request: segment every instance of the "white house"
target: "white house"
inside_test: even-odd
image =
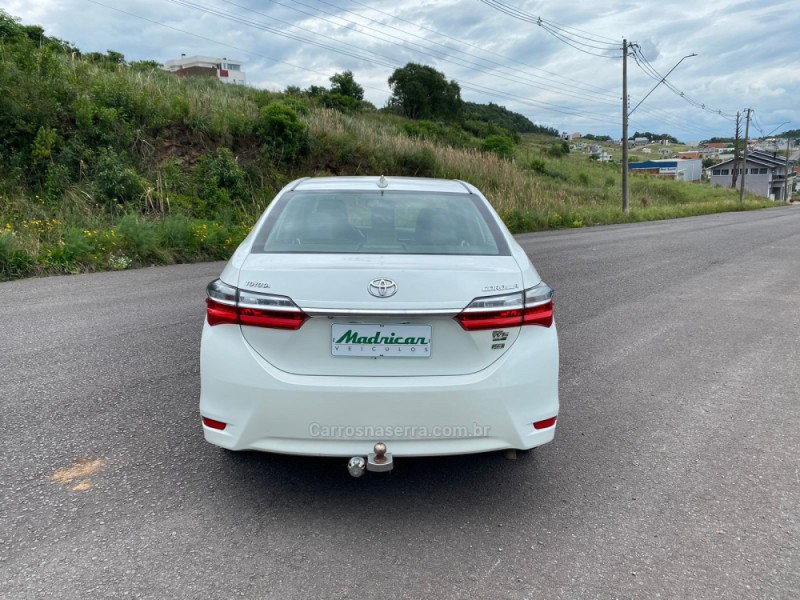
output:
[[[164,63],[164,69],[180,76],[213,76],[225,83],[246,84],[246,76],[242,68],[241,61],[231,59],[202,56],[188,56],[182,55],[180,59],[169,60]]]
[[[737,169],[737,185],[741,183],[742,169],[746,170],[745,175],[745,188],[752,193],[776,201],[783,201],[787,200],[784,192],[787,188],[787,174],[788,176],[788,192],[792,191],[795,183],[795,175],[789,162],[786,158],[756,150],[748,152],[747,163],[743,165],[743,156],[740,160],[740,165]],[[713,166],[709,171],[709,178],[712,185],[728,188],[732,187],[733,172],[735,159],[730,159]]]

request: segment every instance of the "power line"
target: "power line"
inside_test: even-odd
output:
[[[600,54],[591,50],[602,50],[608,53],[616,51],[616,42],[606,42],[596,38],[576,34],[538,17],[502,3],[497,0],[479,0],[480,2],[505,14],[527,23],[535,24],[563,43],[586,54],[604,58],[617,58],[609,54]],[[590,43],[581,40],[587,40],[596,43]]]
[[[712,108],[701,102],[693,99],[672,84],[654,68],[650,62],[644,57],[638,44],[633,44],[633,57],[636,63],[643,72],[655,80],[663,82],[665,86],[688,103],[694,106],[712,114],[716,114],[731,121],[735,121],[735,116],[718,108]]]
[[[511,62],[551,76],[560,78],[570,83],[570,84],[593,89],[604,94],[615,94],[616,92],[588,84],[579,80],[567,77],[558,73],[546,70],[490,50],[486,48],[470,43],[462,39],[456,38],[436,30],[373,7],[358,0],[351,0],[351,2],[378,13],[418,28],[424,31],[430,32],[452,41]],[[352,12],[332,4],[325,0],[317,0],[317,1],[352,14]],[[385,26],[385,23],[379,23]]]
[[[271,61],[277,64],[284,64],[288,66],[329,78],[332,75],[323,72],[305,67],[301,65],[280,60],[270,56],[240,47],[229,44],[195,33],[182,29],[121,9],[103,3],[96,0],[87,0],[89,2],[144,21],[187,35],[210,42],[214,44],[232,49],[251,55],[260,57]],[[391,94],[387,90],[366,86],[362,86],[368,89],[387,95]]]
[[[603,46],[589,46],[599,49],[606,49],[607,46],[615,46],[619,41],[608,38],[570,27],[562,26],[555,22],[543,19],[542,17],[533,15],[519,8],[508,5],[498,0],[478,0],[482,3],[493,8],[520,20],[533,24],[540,25],[546,24],[553,29],[557,30],[564,35],[593,42],[597,44],[603,44]],[[572,33],[576,31],[581,33]]]
[[[331,20],[302,10],[276,0],[268,0],[274,4],[290,9],[304,15],[318,18],[337,27],[341,27],[372,39],[377,39],[396,46],[399,44],[380,36],[386,35],[396,40],[400,40],[405,48],[411,49],[422,54],[427,58],[433,55],[440,60],[479,73],[514,83],[518,83],[546,91],[554,91],[560,94],[581,99],[585,99],[587,95],[594,95],[587,92],[580,93],[559,87],[555,87],[531,81],[518,75],[519,71],[508,73],[487,71],[485,67],[458,57],[450,55],[423,45],[408,41],[402,38],[344,18],[337,15],[330,15],[350,25],[342,25]],[[231,0],[221,0],[222,2],[267,18],[273,18],[266,14],[239,4]],[[598,103],[615,104],[616,100],[594,94]],[[470,55],[479,60],[507,69],[502,64]],[[360,27],[376,33],[367,33],[358,29]],[[295,2],[303,6],[309,7],[301,2]],[[304,28],[294,26],[304,31],[308,31]],[[454,51],[446,46],[442,45],[447,50]]]
[[[484,58],[473,53],[461,50],[416,34],[370,18],[353,12],[324,0],[317,0],[321,3],[332,7],[342,12],[356,16],[369,22],[398,32],[440,47],[450,52],[454,52],[465,55],[489,65],[513,72],[512,74],[526,74],[524,71],[511,67],[490,59]],[[610,91],[586,84],[583,82],[564,77],[526,64],[493,52],[489,52],[484,49],[479,48],[470,44],[466,45],[519,64],[554,76],[560,77],[569,82],[570,86],[586,88],[588,91],[583,94],[590,94],[601,100],[609,102],[616,102],[616,96],[612,96]],[[299,4],[328,15],[333,16],[348,23],[354,24],[368,29],[372,31],[377,31],[376,29],[344,18],[338,15],[321,10],[295,0],[295,4]],[[553,87],[538,83],[528,83],[529,85],[541,87],[539,89],[551,90],[575,96],[575,93],[563,87]],[[455,39],[432,29],[418,25],[414,23],[398,17],[393,17],[402,21],[449,39]],[[531,73],[530,76],[560,86],[564,86],[563,82],[552,79]],[[431,52],[430,48],[410,42],[404,38],[384,33],[395,39],[401,40],[406,43],[410,43],[416,46],[425,48],[426,52]],[[388,13],[375,9],[371,9],[391,17],[393,16]],[[289,6],[273,0],[268,1],[284,6]],[[370,9],[371,7],[360,2],[355,2]],[[457,60],[464,60],[459,57],[451,57]],[[482,73],[486,67],[479,69]]]
[[[395,66],[392,58],[364,49],[357,49],[361,52],[370,54],[377,58],[368,59],[362,54],[320,42],[267,25],[229,13],[219,9],[187,0],[167,0],[171,3],[219,17],[277,35],[281,37],[308,44],[353,58],[363,60],[389,68],[393,68]],[[278,19],[273,20],[297,29],[304,30],[288,22]],[[321,34],[314,34],[319,37],[339,43],[335,38]]]

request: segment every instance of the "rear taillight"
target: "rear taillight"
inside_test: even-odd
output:
[[[520,293],[478,298],[472,301],[456,318],[464,330],[471,331],[493,329],[526,325],[535,325],[550,327],[553,321],[553,290],[543,282]]]
[[[262,294],[244,291],[228,285],[216,279],[207,286],[207,318],[209,325],[230,324],[293,330],[299,329],[308,317],[291,299],[281,296]]]

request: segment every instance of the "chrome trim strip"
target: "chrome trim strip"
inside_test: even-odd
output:
[[[247,308],[259,310],[266,310],[278,312],[301,312],[301,309],[295,306],[272,305],[268,304],[255,304],[245,303],[239,302],[238,307],[243,308]]]
[[[470,314],[489,313],[493,313],[502,311],[507,310],[521,310],[525,307],[520,303],[516,303],[518,304],[512,305],[489,307],[474,307],[472,308],[468,307],[463,310],[464,313]]]
[[[331,317],[342,316],[350,317],[355,316],[433,316],[439,317],[448,316],[455,316],[461,312],[461,309],[443,309],[437,310],[415,309],[332,309],[307,308],[300,308],[303,312],[311,316],[327,316]]]
[[[212,295],[208,295],[206,296],[216,303],[228,306],[236,307],[237,305],[236,301],[234,300],[221,299],[213,296]]]

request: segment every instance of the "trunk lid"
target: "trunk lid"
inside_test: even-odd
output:
[[[464,375],[484,369],[498,359],[514,343],[520,328],[466,332],[453,317],[477,297],[522,291],[522,273],[512,256],[316,254],[251,254],[240,270],[238,286],[242,290],[287,296],[311,317],[296,331],[241,326],[242,334],[253,349],[272,365],[289,373],[308,375],[380,376]],[[382,286],[386,295],[380,298]]]

